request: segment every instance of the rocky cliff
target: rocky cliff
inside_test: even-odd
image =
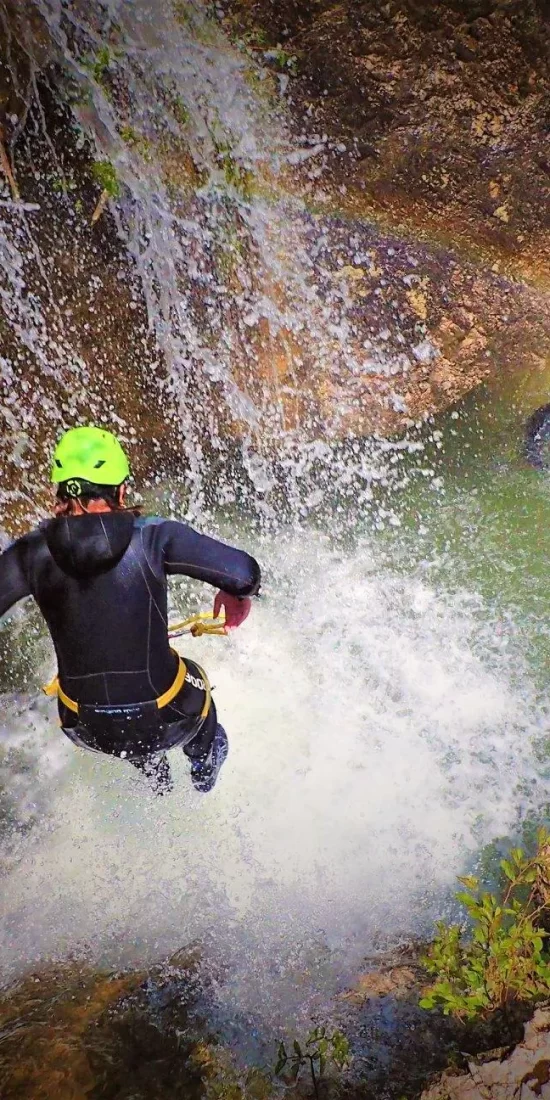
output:
[[[0,100],[2,255],[1,385],[3,502],[10,530],[36,516],[49,446],[63,424],[97,418],[120,430],[140,476],[191,468],[193,484],[208,450],[223,464],[236,440],[250,474],[252,452],[268,455],[320,439],[330,442],[353,435],[397,434],[452,405],[481,381],[504,371],[543,371],[550,358],[548,279],[548,7],[541,2],[384,3],[236,0],[212,21],[197,2],[166,3],[157,25],[149,0],[143,3],[143,21],[124,28],[97,8],[75,4],[71,14],[39,0],[23,9],[11,0],[1,0]],[[159,68],[154,61],[158,49],[168,61]]]

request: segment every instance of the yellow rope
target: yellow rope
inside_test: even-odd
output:
[[[180,636],[184,634],[190,634],[194,637],[199,637],[203,635],[208,635],[227,636],[227,631],[225,625],[225,617],[223,614],[216,619],[214,619],[212,612],[203,612],[190,617],[184,621],[169,625],[169,637],[172,638]]]

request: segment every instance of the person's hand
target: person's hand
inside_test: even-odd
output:
[[[250,598],[246,597],[239,598],[231,595],[220,590],[215,597],[213,612],[214,618],[218,618],[223,607],[225,614],[225,626],[228,630],[236,628],[242,624],[250,613],[252,602]]]

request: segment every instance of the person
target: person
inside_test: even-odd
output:
[[[550,404],[545,404],[537,409],[528,419],[525,426],[525,436],[523,446],[523,456],[529,464],[539,470],[546,470],[548,466],[548,444],[550,440]]]
[[[167,576],[178,574],[204,581],[218,589],[214,602],[214,617],[225,611],[226,630],[238,627],[249,614],[252,597],[260,592],[260,565],[248,553],[201,534],[183,522],[155,516],[142,516],[139,509],[125,507],[126,482],[130,473],[128,459],[117,437],[101,427],[76,427],[66,432],[55,447],[51,477],[57,489],[55,515],[14,542],[0,556],[0,617],[22,598],[33,595],[50,631],[58,663],[58,676],[46,691],[57,695],[61,728],[74,744],[126,759],[148,778],[155,792],[162,795],[173,788],[167,751],[180,745],[191,764],[191,781],[199,792],[211,791],[228,752],[228,739],[218,717],[206,675],[194,661],[181,658],[168,644]]]

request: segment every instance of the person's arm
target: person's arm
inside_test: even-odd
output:
[[[175,521],[166,521],[165,528],[164,561],[166,574],[182,574],[208,583],[219,589],[214,601],[214,616],[218,617],[222,607],[225,611],[226,627],[231,628],[239,626],[249,614],[251,606],[250,597],[258,593],[261,581],[261,572],[257,561],[245,552],[197,532],[186,524]]]
[[[17,540],[0,555],[0,618],[19,600],[31,594],[24,563],[25,554],[23,540]]]

